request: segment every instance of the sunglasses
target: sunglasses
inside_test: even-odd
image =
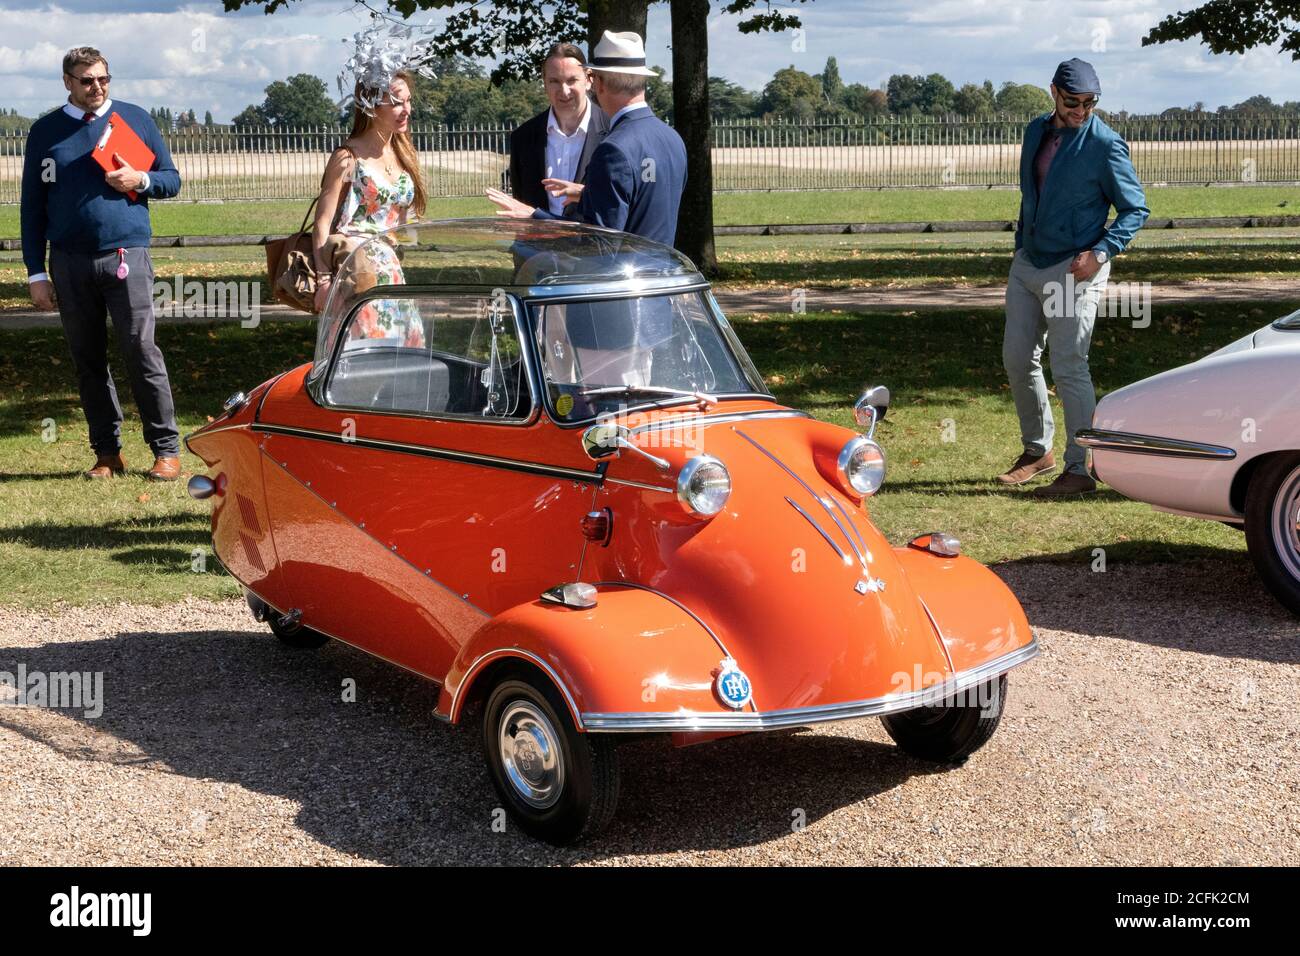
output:
[[[111,81],[111,75],[83,77],[77,77],[70,74],[71,78],[78,81],[83,88],[89,88],[93,85],[98,84],[106,87]]]
[[[1087,99],[1083,99],[1067,96],[1059,93],[1062,105],[1069,109],[1073,109],[1081,107],[1086,111],[1091,111],[1097,105],[1098,97],[1094,97]]]

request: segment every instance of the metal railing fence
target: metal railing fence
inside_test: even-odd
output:
[[[1015,187],[1018,182],[1020,143],[1028,117],[886,117],[872,118],[813,118],[798,120],[717,120],[712,127],[713,188],[718,192],[946,187]],[[1300,114],[1233,116],[1204,114],[1185,116],[1109,116],[1106,120],[1129,142],[1137,172],[1147,184],[1300,183]],[[339,128],[197,127],[164,133],[183,180],[182,200],[226,200],[306,199],[315,194],[326,157],[346,134]],[[475,128],[424,127],[411,130],[431,197],[479,197],[486,186],[501,186],[507,179],[510,126]],[[19,202],[25,132],[0,130],[0,203]]]

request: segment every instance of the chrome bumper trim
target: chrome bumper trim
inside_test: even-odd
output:
[[[1123,432],[1091,429],[1078,431],[1075,440],[1080,446],[1096,449],[1182,458],[1225,461],[1235,459],[1237,453],[1234,449],[1205,443]]]
[[[755,713],[704,713],[693,711],[634,713],[582,713],[582,725],[587,732],[750,731],[765,731],[884,715],[937,704],[947,697],[996,677],[1038,655],[1040,649],[1036,639],[1008,654],[956,675],[944,683],[918,691],[842,703]]]

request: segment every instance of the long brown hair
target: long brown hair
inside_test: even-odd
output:
[[[408,133],[399,131],[394,134],[391,143],[399,164],[412,178],[415,190],[413,207],[416,217],[423,216],[426,206],[427,194],[419,166],[418,156]],[[352,128],[348,138],[355,138],[367,132],[375,120],[359,106],[361,94],[365,91],[359,83],[354,92],[354,104]],[[414,86],[410,74],[401,70],[394,75],[394,80],[402,79],[413,94]]]

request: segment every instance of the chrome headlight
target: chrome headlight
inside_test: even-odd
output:
[[[886,468],[884,452],[878,444],[871,440],[859,436],[852,439],[844,446],[837,460],[837,474],[844,490],[863,496],[873,495],[881,486],[885,478]]]
[[[721,511],[729,497],[731,489],[731,480],[726,466],[717,458],[707,455],[700,455],[688,460],[676,480],[676,495],[688,513],[698,517],[711,517]]]

